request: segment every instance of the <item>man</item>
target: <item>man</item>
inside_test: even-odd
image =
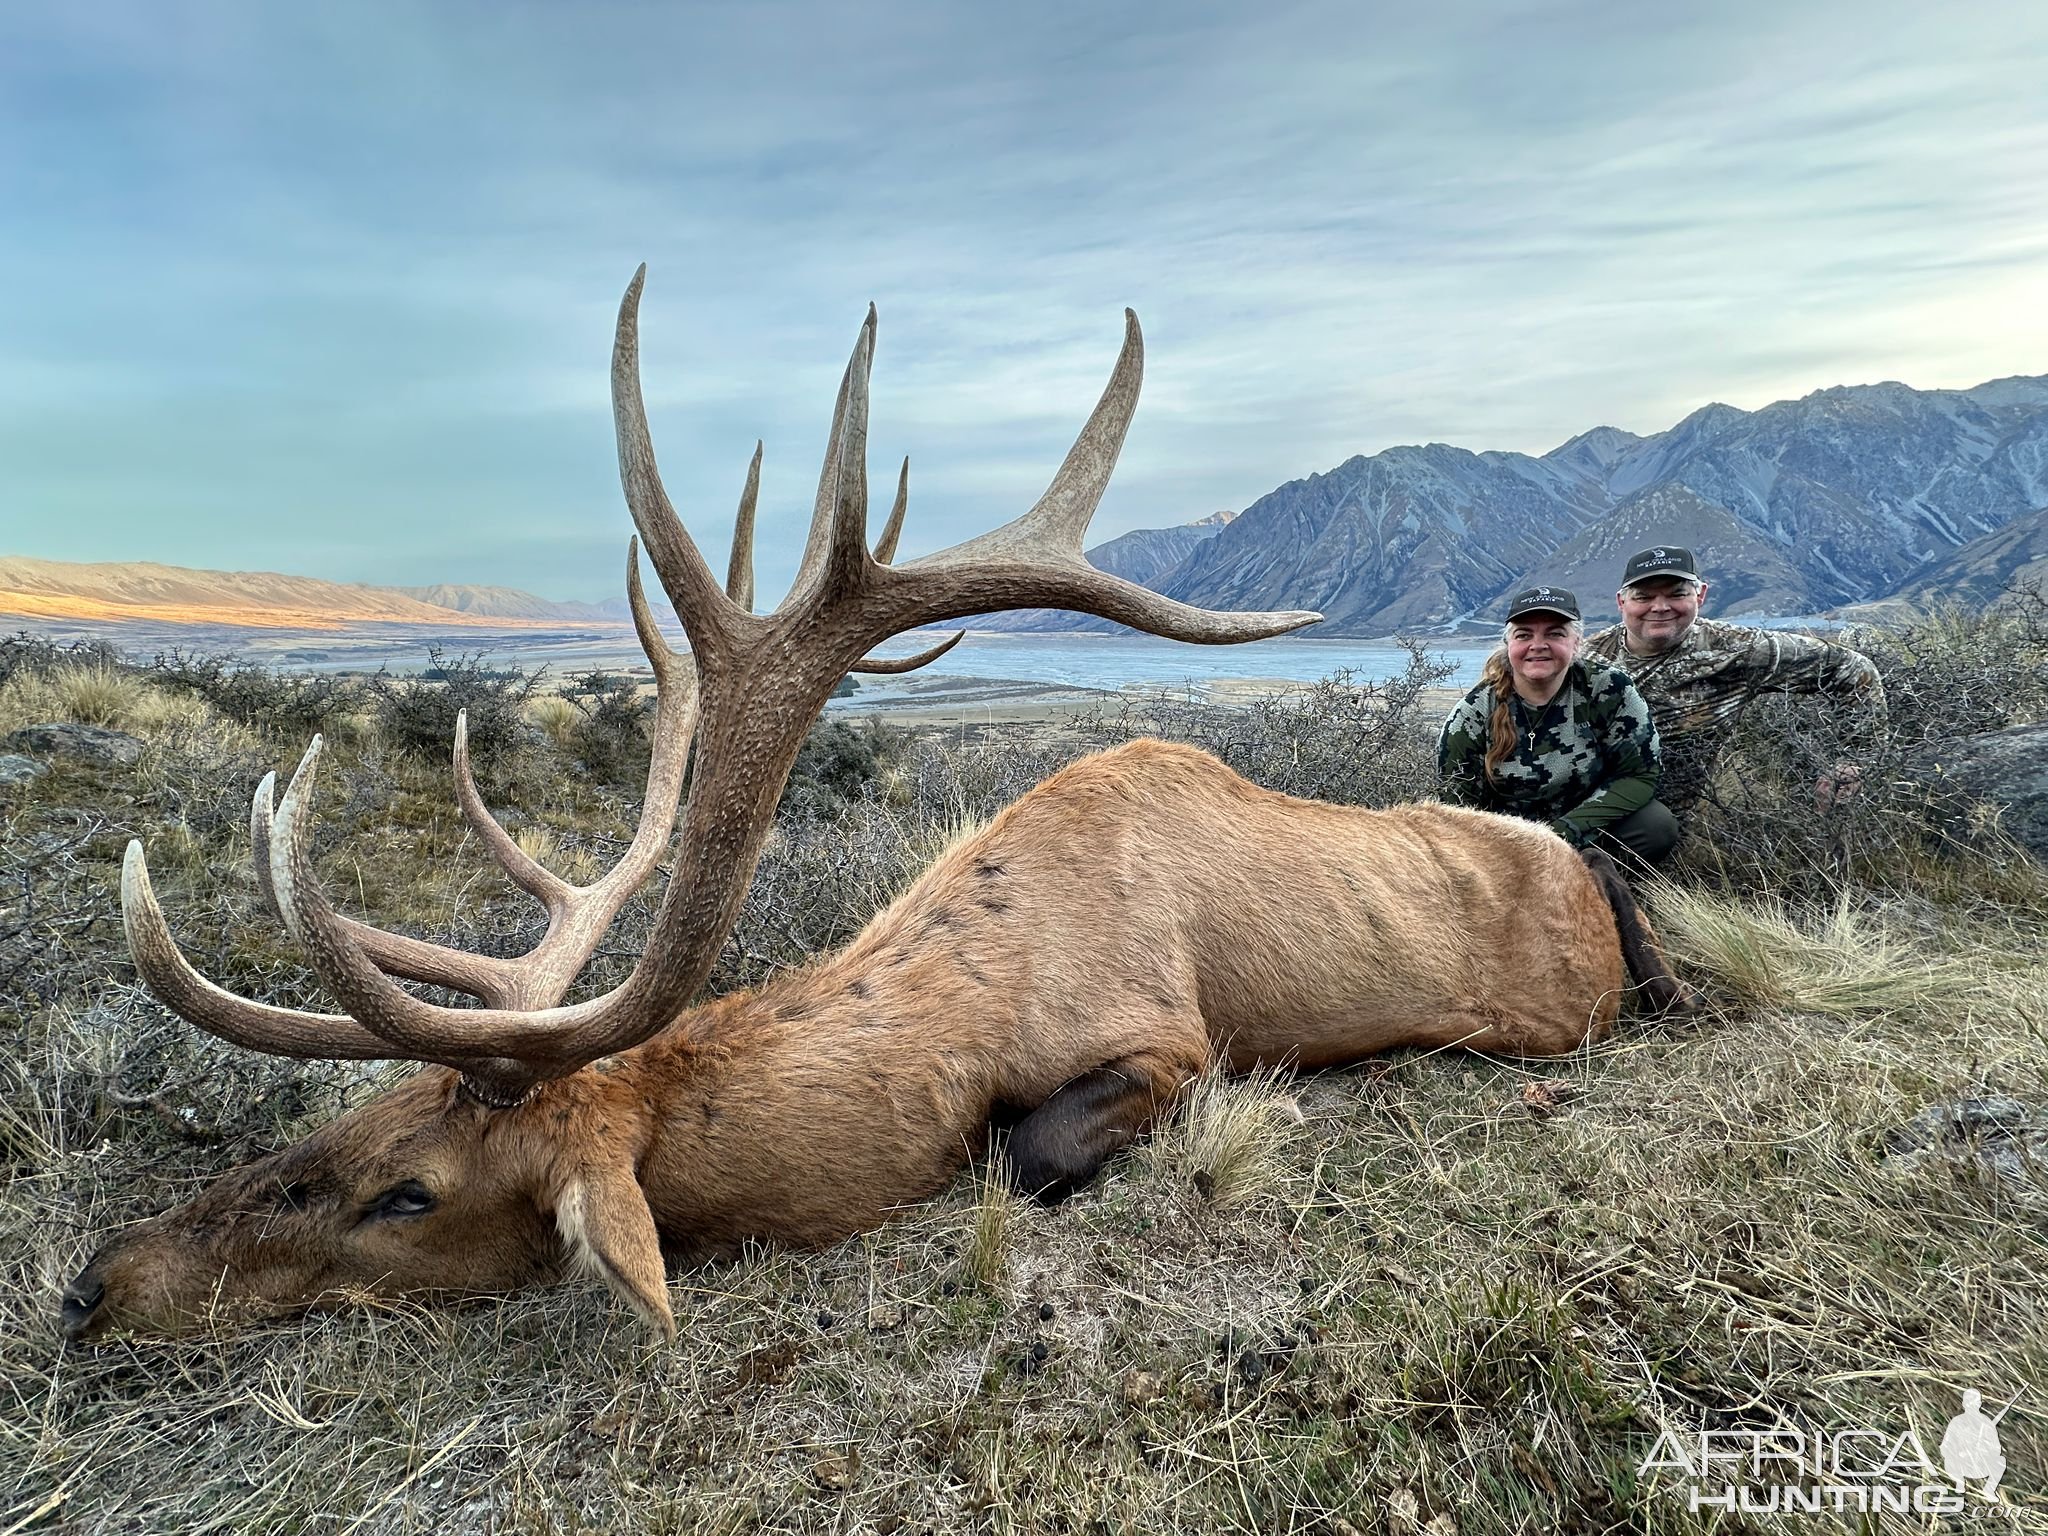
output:
[[[1617,600],[1622,622],[1590,638],[1585,650],[1627,671],[1652,709],[1663,745],[1665,765],[1658,798],[1683,815],[1705,787],[1712,765],[1742,709],[1760,692],[1826,694],[1852,706],[1851,738],[1866,739],[1885,728],[1886,708],[1882,685],[1873,663],[1855,650],[1805,636],[1735,625],[1698,616],[1708,589],[1690,549],[1661,545],[1637,552],[1627,563]],[[1824,809],[1854,793],[1861,773],[1858,764],[1844,761],[1816,782],[1817,798]]]

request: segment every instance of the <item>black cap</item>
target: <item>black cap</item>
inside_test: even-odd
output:
[[[1667,576],[1698,580],[1697,562],[1691,549],[1675,546],[1657,546],[1639,551],[1631,557],[1625,568],[1622,585],[1626,586],[1652,577]]]
[[[1511,601],[1505,621],[1511,623],[1529,613],[1538,612],[1554,612],[1575,621],[1581,618],[1578,600],[1573,592],[1565,588],[1546,585],[1540,585],[1521,590]]]

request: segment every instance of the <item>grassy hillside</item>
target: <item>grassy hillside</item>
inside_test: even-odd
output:
[[[4,1031],[0,1531],[1257,1531],[1429,1533],[1833,1529],[1825,1520],[1692,1513],[1682,1481],[1637,1471],[1662,1432],[1779,1427],[1913,1429],[1932,1452],[1964,1386],[1983,1391],[2012,1469],[1983,1529],[2048,1531],[2048,1018],[2048,877],[1966,808],[1929,808],[1902,767],[1915,743],[2040,712],[2040,632],[2015,619],[1956,619],[1876,640],[1902,732],[1859,803],[1831,819],[1813,814],[1807,766],[1832,748],[1807,716],[1763,716],[1726,779],[1717,833],[1651,901],[1671,951],[1709,1005],[1689,1026],[1632,1024],[1575,1058],[1535,1062],[1414,1051],[1319,1076],[1200,1084],[1185,1115],[1057,1211],[1019,1203],[979,1170],[884,1229],[819,1253],[770,1253],[670,1276],[681,1339],[657,1344],[594,1285],[438,1310],[388,1303],[186,1340],[62,1349],[53,1328],[59,1289],[98,1241],[409,1069],[287,1062],[236,1050],[172,1019],[133,979],[120,938],[115,880],[125,839],[143,836],[171,923],[207,974],[254,997],[321,1005],[294,947],[255,908],[245,845],[248,790],[320,727],[330,738],[320,837],[328,885],[371,922],[503,951],[537,934],[537,917],[475,851],[428,743],[451,701],[423,688],[384,698],[215,667],[167,675],[17,644],[0,669],[0,735],[35,720],[80,719],[136,733],[142,759],[126,769],[66,764],[0,794],[0,961]],[[1277,788],[1377,804],[1427,792],[1431,769],[1421,669],[1364,691],[1338,681],[1236,715],[1173,704],[1052,734],[925,738],[836,727],[814,737],[714,986],[740,986],[847,937],[949,837],[1078,752],[1144,728],[1197,740]],[[535,857],[587,876],[630,835],[640,701],[588,679],[573,700],[459,671],[442,691],[502,705],[480,746],[488,793]],[[615,982],[645,929],[644,901],[584,979],[584,991]]]

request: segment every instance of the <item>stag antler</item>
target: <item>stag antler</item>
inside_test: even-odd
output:
[[[345,917],[335,918],[371,962],[388,974],[462,991],[497,1009],[546,1009],[559,1001],[627,900],[651,876],[672,831],[698,712],[693,658],[666,645],[646,602],[640,576],[637,534],[629,542],[626,576],[631,616],[658,685],[651,758],[641,817],[626,853],[607,874],[585,887],[563,880],[529,857],[486,808],[470,767],[465,711],[457,719],[453,758],[458,804],[483,843],[513,881],[540,901],[549,915],[546,930],[534,949],[516,959],[481,955],[374,928]],[[171,936],[152,889],[141,844],[131,840],[124,862],[122,894],[130,951],[148,986],[179,1015],[236,1044],[281,1055],[379,1060],[394,1055],[393,1044],[348,1017],[273,1006],[243,999],[214,985],[187,962]],[[281,899],[273,869],[274,773],[261,780],[253,798],[250,824],[255,879],[262,902],[297,935],[297,907]],[[758,443],[736,518],[727,590],[736,606],[752,606],[751,556],[761,454]],[[905,658],[866,658],[854,670],[904,672],[936,658],[961,638],[957,633],[938,646]],[[318,737],[307,758],[317,762]]]
[[[402,1056],[460,1067],[481,1097],[499,1103],[645,1039],[667,1025],[702,984],[739,909],[796,753],[834,683],[874,645],[894,634],[961,616],[1011,607],[1063,607],[1110,618],[1154,633],[1202,643],[1229,643],[1281,634],[1319,619],[1315,612],[1225,613],[1191,607],[1097,570],[1082,557],[1081,540],[1119,454],[1142,380],[1142,335],[1128,309],[1123,349],[1104,393],[1045,494],[1025,515],[991,532],[899,567],[889,564],[907,503],[907,462],[878,553],[867,550],[867,388],[877,321],[871,306],[842,380],[806,549],[790,594],[772,615],[754,615],[739,597],[752,583],[737,552],[723,592],[666,497],[655,461],[639,384],[637,323],[644,265],[629,286],[619,312],[612,373],[622,485],[637,528],[690,640],[701,711],[695,786],[683,816],[675,870],[636,970],[614,991],[585,1003],[448,1009],[427,1003],[398,987],[385,973],[412,974],[332,907],[314,871],[307,833],[319,745],[299,765],[271,827],[270,866],[276,897],[321,979],[350,1013],[342,1054]],[[890,668],[924,664],[953,640]],[[160,996],[194,1018],[146,969]],[[146,879],[130,911],[148,907]],[[297,1042],[302,1035],[278,1029],[271,1038]],[[249,1039],[264,1049],[310,1052]]]
[[[657,698],[646,792],[635,835],[616,866],[588,886],[578,886],[553,874],[525,853],[487,809],[474,781],[468,750],[466,712],[458,715],[453,755],[457,800],[467,820],[511,879],[541,902],[549,916],[544,936],[528,954],[513,959],[480,955],[369,927],[346,917],[335,918],[362,953],[387,974],[451,988],[503,1009],[545,1008],[559,1001],[619,911],[652,873],[672,832],[697,714],[697,687],[691,658],[667,646],[646,603],[638,569],[638,536],[628,542],[627,589],[635,629],[656,677]],[[138,969],[156,994],[183,1017],[236,1043],[277,1054],[383,1059],[394,1055],[391,1042],[364,1029],[351,1018],[256,1004],[216,987],[189,965],[172,939],[152,890],[141,843],[131,840],[124,861],[122,895],[129,945]],[[251,833],[257,889],[265,904],[299,937],[298,904],[288,899],[289,869],[279,881],[272,774],[260,781],[251,807]],[[758,472],[758,451],[734,530],[734,600],[744,601]],[[317,735],[305,761],[317,762],[321,745]]]

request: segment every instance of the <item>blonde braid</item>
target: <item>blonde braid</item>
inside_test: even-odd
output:
[[[1514,686],[1505,646],[1489,655],[1482,668],[1482,680],[1492,688],[1494,700],[1491,716],[1490,742],[1483,761],[1485,777],[1490,785],[1497,783],[1497,768],[1514,750],[1518,738],[1511,711]]]

